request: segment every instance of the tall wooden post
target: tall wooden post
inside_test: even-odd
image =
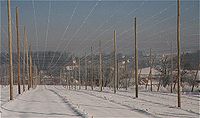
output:
[[[5,75],[2,74],[2,68],[1,65],[2,67],[1,62],[1,57],[2,53],[1,48],[1,42],[2,38],[1,40],[2,35],[1,32],[3,31],[0,31],[0,75],[1,84],[4,85],[4,78],[2,82],[2,78],[1,77]]]
[[[4,73],[2,73],[3,68],[1,64],[2,60],[1,57],[2,59],[2,48],[1,50],[2,46],[1,48],[2,38],[2,33],[1,35],[2,31],[1,29],[0,34],[0,76],[1,84],[4,85],[5,85],[5,79],[2,79],[2,76],[4,76]],[[5,65],[6,65],[6,64],[5,63]]]
[[[136,91],[135,95],[137,99],[138,97],[138,53],[137,42],[137,38],[136,40],[137,36],[136,38],[137,33],[136,29],[137,31],[136,26],[136,16],[135,18],[135,23],[134,27],[135,33],[135,93]]]
[[[85,54],[85,90],[87,90],[87,84],[88,82],[87,79],[88,81],[87,76],[87,61],[86,52]]]
[[[24,27],[24,37],[23,50],[23,65],[22,74],[23,72],[22,76],[22,80],[23,90],[24,93],[25,89],[25,79],[26,73],[25,75],[25,70],[26,62],[25,64],[26,56],[26,37],[25,39],[26,35],[26,32]]]
[[[32,88],[35,88],[35,66],[32,60]]]
[[[66,74],[65,77],[67,80],[67,87],[69,90],[69,69],[68,71],[65,67],[65,70],[64,70]]]
[[[27,77],[28,87],[28,91],[30,88],[30,82],[29,78],[30,80],[29,75],[29,59],[28,46],[27,33],[25,28],[24,26],[25,34],[25,43],[26,57],[26,67]]]
[[[64,67],[63,70],[63,78],[64,82],[63,84],[67,89],[68,87],[68,81],[67,74],[68,74],[66,70],[66,67]]]
[[[178,77],[178,82],[177,86],[178,90],[177,95],[178,93],[178,107],[181,107],[181,101],[180,86],[180,0],[177,0],[177,6],[178,4],[177,13],[177,64],[178,74],[177,79]]]
[[[100,78],[99,79],[100,91],[102,91],[103,81],[102,68],[102,54],[101,41],[99,41],[99,76]]]
[[[94,83],[94,75],[93,70],[94,72],[93,65],[93,48],[91,46],[91,88],[93,91]]]
[[[117,57],[117,82],[116,85],[118,91],[119,88],[119,59]]]
[[[9,42],[8,40],[9,54],[9,75],[10,89],[10,100],[13,100],[13,64],[12,60],[13,62],[12,57],[12,25],[11,20],[12,20],[11,16],[10,1],[10,0],[7,1],[7,5],[8,9],[7,7],[8,13],[8,38]]]
[[[29,71],[30,69],[30,87],[33,88],[33,72],[32,68],[33,70],[32,65],[32,52],[31,43],[30,46],[30,54],[29,59],[30,63],[29,61],[30,65],[29,67],[30,67]]]
[[[117,65],[116,61],[117,63],[116,58],[117,57],[116,50],[116,32],[114,29],[114,43],[113,41],[114,45],[114,77],[113,81],[114,93],[116,93],[116,83],[117,75],[117,71],[116,66],[117,68],[116,63]]]
[[[16,32],[17,36],[17,50],[18,64],[18,94],[21,94],[20,80],[20,39],[19,26],[19,11],[17,6],[16,8],[16,30],[17,34]]]
[[[125,55],[125,73],[124,71],[125,76],[126,86],[126,91],[128,88],[128,74],[127,61],[127,57]]]
[[[36,65],[35,67],[35,87],[37,87],[38,81],[38,70]]]
[[[150,62],[150,70],[149,74],[150,86],[151,88],[150,89],[152,92],[152,50],[150,48],[150,60],[149,58]]]
[[[71,70],[69,68],[69,76],[68,80],[69,84],[68,85],[70,90],[71,86]]]
[[[74,65],[74,75],[73,79],[74,81],[73,82],[75,85],[74,87],[76,91],[76,79],[77,79],[76,76],[77,78],[76,73],[77,71],[75,65],[76,67],[76,62],[77,64],[75,57],[74,58],[75,62],[73,63]]]
[[[6,78],[7,82],[6,80],[6,85],[9,85],[9,80],[10,82],[9,78],[10,80],[9,75],[9,58],[10,57],[6,56]],[[8,53],[7,52],[7,54],[8,54]]]
[[[171,72],[170,70],[171,74],[171,84],[170,82],[171,86],[170,84],[171,88],[170,86],[170,92],[173,93],[173,43],[171,39]]]
[[[79,65],[79,89],[81,89],[81,62],[79,57],[79,63],[78,61]]]

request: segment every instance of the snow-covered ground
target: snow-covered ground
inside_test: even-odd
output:
[[[83,114],[80,114],[74,110],[70,106],[67,102],[66,102],[58,95],[52,91],[50,90],[45,86],[39,86],[35,89],[33,89],[22,94],[23,95],[19,95],[12,101],[7,102],[9,103],[4,103],[1,107],[2,112],[1,117],[4,118],[44,118],[48,117],[57,118],[63,117],[64,118],[68,117],[71,118],[77,118],[81,116]]]
[[[35,89],[28,91],[21,95],[15,96],[15,100],[7,102],[5,99],[1,99],[1,101],[5,101],[2,105],[1,109],[2,113],[1,116],[7,118],[44,118],[48,117],[57,118],[63,117],[64,118],[83,117],[96,118],[135,118],[160,117],[167,118],[165,117],[171,118],[175,117],[180,118],[198,118],[200,115],[199,111],[200,95],[182,95],[182,107],[177,109],[177,98],[176,94],[169,93],[153,92],[139,92],[139,98],[134,97],[135,94],[133,89],[129,89],[128,91],[120,90],[114,95],[112,89],[104,88],[103,92],[99,92],[97,87],[92,91],[88,86],[89,90],[84,90],[84,86],[81,90],[77,89],[72,89],[68,90],[62,86],[48,86],[39,86]],[[2,91],[6,88],[1,88],[2,93],[5,93]],[[0,94],[2,96],[6,96],[6,94]],[[0,98],[6,98],[2,97]]]
[[[0,91],[1,102],[1,106],[8,102],[9,100],[9,93],[10,95],[9,86],[8,85],[4,85],[3,87],[1,84],[0,89],[1,93]],[[15,98],[17,95],[17,87],[15,84],[13,87],[13,97]]]

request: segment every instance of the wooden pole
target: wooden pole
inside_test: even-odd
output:
[[[81,62],[79,57],[79,89],[81,89]]]
[[[171,84],[170,82],[171,85],[170,92],[173,93],[173,43],[171,39]]]
[[[23,72],[22,78],[23,92],[25,91],[25,75],[26,77],[25,73],[25,69],[26,63],[25,64],[26,56],[26,37],[25,39],[26,35],[25,26],[24,28],[24,37],[23,50],[23,67],[22,72],[23,70],[22,74]]]
[[[35,88],[35,66],[32,60],[32,88]]]
[[[99,68],[99,72],[100,80],[99,78],[100,83],[99,81],[100,88],[100,91],[102,91],[103,81],[102,68],[102,54],[101,41],[99,41],[99,66],[100,64]]]
[[[114,29],[114,80],[113,81],[114,93],[116,93],[116,83],[117,75],[117,71],[116,66],[117,68],[116,63],[117,65],[116,61],[117,63],[116,59],[117,55],[116,54],[116,32]]]
[[[1,48],[1,42],[2,38],[1,40],[2,34],[1,33],[2,31],[1,29],[0,36],[0,76],[1,84],[4,85],[4,78],[3,81],[1,77],[4,76],[2,71],[1,58],[2,53]]]
[[[135,23],[134,27],[135,31],[135,87],[136,85],[135,90],[136,93],[135,94],[136,98],[138,98],[138,55],[137,42],[137,38],[136,40],[137,36],[136,38],[137,33],[136,29],[137,31],[136,26],[136,16],[135,18]]]
[[[150,71],[149,75],[150,83],[151,89],[150,87],[151,91],[153,91],[152,88],[153,90],[152,83],[152,50],[150,48]]]
[[[29,58],[30,64],[29,68],[30,67],[29,71],[30,69],[30,87],[33,88],[33,76],[32,63],[32,48],[30,43],[30,55],[29,57],[30,59]]]
[[[181,107],[181,101],[180,86],[180,0],[177,0],[177,6],[178,4],[177,13],[177,62],[178,76],[177,75],[178,79],[178,83],[177,86],[178,90],[177,95],[178,93],[178,107]]]
[[[7,82],[6,80],[6,85],[9,85],[9,80],[10,82],[9,77],[9,58],[10,57],[6,56],[6,78]]]
[[[36,65],[35,67],[35,87],[37,87],[38,81],[38,70]]]
[[[10,87],[10,100],[13,100],[13,64],[12,60],[13,62],[12,57],[12,25],[11,20],[12,22],[11,13],[10,4],[10,0],[7,1],[8,10],[7,8],[8,12],[8,36],[9,42],[8,40],[9,54],[9,73]]]
[[[30,80],[29,75],[29,56],[28,47],[27,34],[25,27],[24,26],[25,34],[25,42],[26,56],[26,67],[27,77],[28,87],[28,91],[30,88],[30,82],[29,78]]]
[[[117,84],[116,85],[118,91],[119,88],[119,59],[117,57]]]
[[[20,80],[20,39],[19,26],[19,10],[17,6],[16,8],[16,30],[17,34],[16,32],[17,36],[17,50],[18,64],[18,94],[21,94]]]
[[[87,90],[87,65],[86,52],[85,55],[85,90]]]
[[[69,84],[68,85],[70,90],[71,86],[71,70],[69,68],[69,76],[68,80]]]
[[[93,91],[94,83],[94,74],[93,69],[94,71],[93,66],[93,48],[91,46],[91,88]]]
[[[66,67],[65,70],[66,75],[65,76],[67,80],[67,87],[69,90],[69,70],[66,70]]]
[[[75,75],[74,77],[75,73],[75,68],[74,64],[75,66],[74,61],[74,56],[73,58],[74,54],[72,57],[72,68],[73,66],[72,70],[72,74],[71,72],[72,78],[72,90],[74,87],[74,81],[75,77],[74,79]]]
[[[127,74],[128,76],[127,69],[127,57],[125,55],[125,73],[124,71],[125,76],[126,88],[127,91],[128,87],[128,79],[126,78],[128,78]]]
[[[5,75],[2,74],[2,70],[1,59],[2,55],[1,57],[2,53],[1,46],[1,42],[2,38],[1,40],[2,35],[0,31],[0,79],[2,83],[0,84],[4,85],[4,80],[3,82],[1,77]]]
[[[74,81],[72,82],[75,84],[74,88],[75,86],[75,91],[76,89],[76,78],[77,80],[76,76],[77,78],[76,73],[76,66],[75,68],[76,64],[75,65],[76,61],[76,58],[74,56],[75,63],[73,63],[74,65],[74,78],[73,76]]]

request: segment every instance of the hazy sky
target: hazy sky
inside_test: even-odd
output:
[[[29,44],[31,42],[33,46],[33,50],[46,50],[71,51],[78,55],[79,54],[83,54],[86,50],[89,54],[90,46],[96,46],[95,51],[97,54],[99,40],[101,40],[103,48],[105,52],[112,52],[112,45],[113,31],[116,30],[117,34],[117,46],[119,52],[129,53],[133,53],[133,30],[133,21],[134,17],[137,17],[138,39],[139,50],[148,51],[150,47],[151,49],[157,52],[168,52],[170,49],[171,41],[175,52],[176,46],[176,16],[177,6],[175,0],[161,0],[163,1],[142,0],[136,1],[132,0],[123,2],[124,1],[64,1],[66,0],[58,1],[16,1],[11,1],[13,27],[13,38],[14,44],[16,44],[15,21],[15,7],[18,6],[20,13],[20,27],[21,39],[23,39],[23,25],[27,27]],[[181,2],[181,43],[182,50],[191,50],[193,51],[199,49],[199,0],[186,0]],[[4,31],[2,34],[2,49],[4,52],[7,47],[7,5],[6,1],[1,1],[1,27]],[[14,45],[12,50],[17,50]]]

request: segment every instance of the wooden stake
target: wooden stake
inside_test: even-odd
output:
[[[93,48],[91,46],[91,88],[93,91],[94,84],[94,80],[93,67]]]
[[[37,87],[38,81],[38,70],[36,65],[35,67],[35,87]]]
[[[0,76],[1,84],[4,85],[4,82],[1,77],[3,76],[2,71],[1,58],[1,34],[2,30],[1,29],[0,36]]]
[[[25,91],[25,78],[26,74],[25,73],[25,69],[26,63],[25,62],[26,58],[25,54],[26,56],[26,37],[25,39],[26,35],[25,26],[24,28],[24,37],[23,50],[23,67],[22,72],[23,70],[22,74],[23,72],[22,78],[23,92]]]
[[[69,76],[68,80],[69,84],[68,85],[70,90],[71,86],[71,70],[69,68]]]
[[[81,62],[79,57],[79,89],[81,89]]]
[[[77,78],[76,74],[76,70],[75,65],[76,67],[75,62],[76,64],[76,59],[74,55],[75,64],[73,61],[73,67],[74,67],[73,71],[74,75],[73,80],[74,80],[73,82],[75,85],[74,87],[76,91],[76,79],[77,79],[76,76]]]
[[[2,68],[1,65],[2,67],[1,62],[1,54],[2,56],[1,47],[1,42],[2,38],[1,40],[2,34],[1,33],[2,31],[1,29],[0,36],[0,76],[1,84],[4,85],[5,84],[3,79],[3,82],[1,77],[5,75],[2,74]]]
[[[18,94],[21,94],[20,81],[20,39],[19,26],[19,11],[17,6],[16,8],[16,30],[17,34],[16,32],[17,36],[17,50],[18,64]]]
[[[152,92],[153,87],[152,89],[152,52],[150,48],[150,71],[149,75],[150,83],[151,88],[150,88]]]
[[[137,36],[136,38],[137,33],[136,29],[137,31],[136,26],[136,16],[135,18],[135,27],[134,25],[135,33],[135,87],[136,85],[135,90],[136,93],[135,94],[136,98],[138,98],[138,55],[137,42],[137,38],[136,40]]]
[[[124,71],[125,76],[126,88],[127,91],[128,87],[128,78],[127,80],[128,76],[127,70],[128,72],[127,67],[127,57],[125,55],[125,73]]]
[[[28,91],[30,88],[30,82],[29,78],[30,80],[29,75],[29,58],[28,47],[27,34],[25,27],[24,26],[25,34],[25,42],[26,56],[26,67],[27,77],[28,87]]]
[[[85,54],[85,90],[87,90],[87,79],[88,81],[87,76],[87,65],[86,52]]]
[[[173,93],[173,43],[171,39],[171,85],[170,92]]]
[[[101,45],[101,41],[99,41],[99,66],[100,64],[99,68],[99,72],[100,80],[99,78],[100,91],[102,91],[103,81],[102,68],[102,52]]]
[[[178,107],[181,107],[181,101],[180,86],[180,0],[177,0],[177,6],[178,4],[177,13],[177,64],[178,74],[177,79],[178,77],[178,82],[177,86],[178,90],[177,95],[178,93]]]
[[[10,4],[10,0],[7,1],[8,10],[7,8],[8,12],[8,37],[9,43],[8,41],[9,53],[9,73],[10,87],[10,100],[13,100],[13,64],[12,60],[13,62],[12,57],[12,25],[11,20],[12,22],[11,13]]]
[[[32,52],[31,43],[30,46],[30,54],[29,59],[30,57],[29,62],[30,60],[30,67],[29,65],[30,69],[30,87],[33,88],[33,77],[32,64]]]
[[[118,91],[119,87],[119,59],[117,57],[117,85],[116,86]]]
[[[65,77],[67,80],[67,87],[69,90],[69,72],[70,71],[66,70],[66,67],[65,70],[64,70],[66,74]]]
[[[116,59],[117,55],[116,54],[116,32],[114,29],[114,80],[113,81],[114,93],[116,93],[116,83],[117,75],[117,71],[116,66],[117,68],[116,63],[117,65],[116,61],[117,63]]]

